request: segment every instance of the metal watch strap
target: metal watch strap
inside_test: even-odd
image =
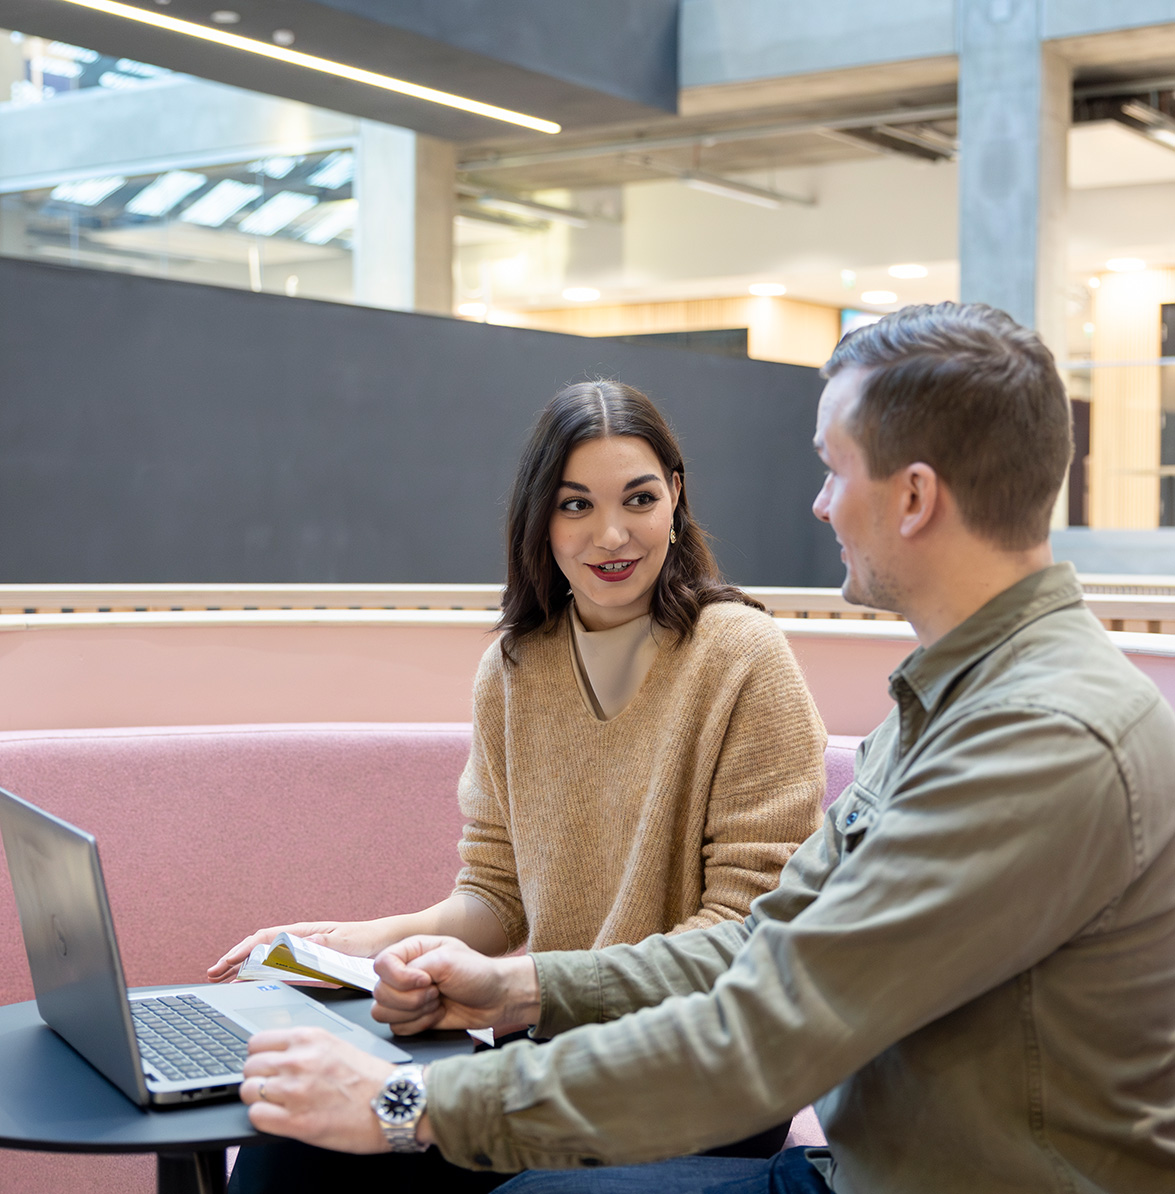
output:
[[[426,1108],[426,1092],[423,1067],[416,1065],[403,1065],[390,1075],[381,1092],[371,1100],[371,1107],[377,1118],[384,1138],[394,1153],[424,1152],[427,1146],[419,1143],[416,1137],[417,1125]]]

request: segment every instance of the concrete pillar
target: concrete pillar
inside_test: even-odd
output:
[[[415,237],[415,309],[427,313],[449,315],[453,313],[453,240],[456,209],[455,196],[456,150],[454,143],[417,134],[416,140]]]
[[[416,135],[412,131],[369,120],[359,121],[353,191],[357,204],[357,218],[353,241],[353,272],[355,301],[362,304],[411,311],[415,306]]]
[[[27,239],[27,215],[19,195],[0,195],[0,256],[25,257],[29,255]]]
[[[1061,57],[1041,43],[1039,0],[959,0],[959,216],[960,293],[963,301],[981,301],[1006,310],[1021,323],[1035,328],[1060,359],[1067,356],[1065,341],[1065,215],[1067,199],[1067,135],[1071,110],[1071,70]]]
[[[0,30],[0,102],[7,102],[11,97],[12,84],[24,79],[24,61],[21,46],[13,40],[7,32]]]
[[[359,303],[402,310],[420,310],[448,315],[452,309],[452,247],[454,204],[455,146],[380,122],[360,120],[353,193],[359,204],[353,251],[355,301]]]

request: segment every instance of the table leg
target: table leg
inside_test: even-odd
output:
[[[159,1153],[157,1157],[157,1194],[226,1194],[226,1162],[225,1149]]]

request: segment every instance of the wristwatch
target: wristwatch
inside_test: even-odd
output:
[[[380,1093],[371,1100],[371,1107],[377,1118],[384,1138],[394,1153],[424,1152],[427,1147],[416,1140],[417,1125],[426,1108],[426,1092],[423,1067],[416,1065],[404,1065],[398,1067],[388,1079]]]

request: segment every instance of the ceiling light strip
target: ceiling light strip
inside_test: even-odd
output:
[[[134,21],[171,32],[178,33],[337,77],[549,134],[559,133],[562,127],[557,123],[470,99],[265,42],[110,0],[60,0],[75,6]]]

